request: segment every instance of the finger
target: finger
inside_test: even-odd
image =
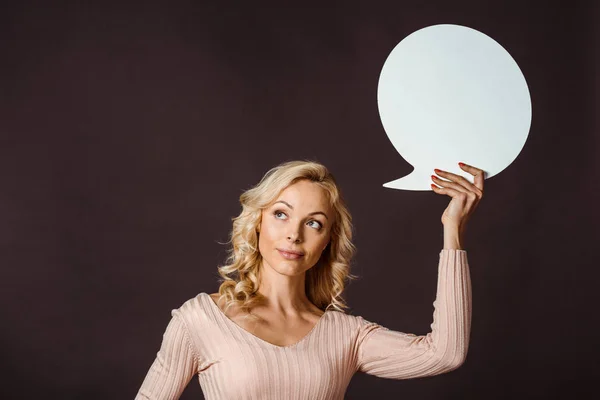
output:
[[[484,186],[485,175],[484,171],[480,169],[464,163],[459,163],[459,167],[474,176],[474,185],[482,191]]]
[[[451,188],[454,190],[459,191],[465,193],[469,193],[468,189],[461,185],[457,183],[448,180],[444,180],[434,175],[431,175],[431,178],[435,184],[442,187]]]
[[[447,195],[453,198],[457,198],[461,204],[465,207],[465,218],[467,218],[472,212],[478,201],[474,193],[471,192],[465,196],[464,192],[458,191],[454,189],[446,187],[439,188],[434,184],[430,184],[431,187],[435,193],[443,195]]]
[[[432,175],[432,178],[436,184],[436,185],[441,186],[446,189],[452,190],[452,191],[456,192],[456,195],[452,194],[452,197],[455,197],[459,195],[465,196],[466,201],[470,204],[477,204],[481,198],[479,194],[473,191],[469,190],[458,184],[453,182],[443,180]],[[445,192],[442,194],[450,194]],[[476,187],[475,190],[479,190]]]
[[[476,186],[470,182],[464,177],[456,174],[441,170],[435,168],[435,172],[442,177],[447,179],[451,181],[456,181],[456,183],[463,187],[465,192],[471,192],[475,194],[479,197],[483,196],[483,191]]]
[[[453,198],[455,197],[462,196],[461,192],[449,187],[439,187],[434,184],[430,184],[431,188],[433,189],[435,193],[446,195],[447,195]]]

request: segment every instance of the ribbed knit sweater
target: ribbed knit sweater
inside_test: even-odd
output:
[[[471,282],[466,250],[442,249],[439,257],[437,293],[434,305],[432,331],[423,336],[391,330],[361,317],[330,310],[324,313],[310,332],[295,344],[279,346],[258,338],[228,318],[207,293],[202,292],[171,312],[172,317],[164,333],[161,346],[137,394],[136,399],[178,399],[191,379],[196,375],[206,400],[259,399],[286,399],[318,400],[342,399],[353,375],[358,371],[386,379],[405,379],[437,375],[457,369],[464,361],[467,354],[471,322]]]

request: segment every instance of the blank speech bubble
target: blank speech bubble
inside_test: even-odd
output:
[[[385,183],[384,187],[408,190],[431,190],[431,176],[436,168],[463,176],[473,184],[473,176],[460,169],[458,161],[483,169],[486,179],[498,174],[514,161],[524,146],[531,126],[532,108],[528,87],[520,68],[508,52],[492,38],[474,29],[458,25],[441,24],[427,27],[414,32],[402,40],[390,53],[383,66],[378,85],[378,107],[384,129],[395,148],[414,168],[411,173],[401,178]]]

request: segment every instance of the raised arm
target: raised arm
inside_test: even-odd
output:
[[[173,310],[171,319],[164,333],[161,346],[135,398],[155,400],[178,399],[195,373],[198,368],[197,358],[192,347],[185,324],[177,310]]]
[[[362,322],[358,337],[358,370],[368,374],[390,379],[404,379],[436,375],[451,371],[459,367],[465,360],[467,355],[470,332],[472,307],[470,274],[466,250],[444,249],[440,253],[438,272],[437,297],[433,304],[434,308],[432,331],[426,335],[418,336],[414,334],[394,331],[359,317]]]

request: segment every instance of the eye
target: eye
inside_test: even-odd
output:
[[[273,216],[274,215],[276,219],[282,219],[277,217],[280,214],[286,215],[285,213],[280,210],[277,210],[273,212]],[[322,229],[322,225],[319,221],[315,220],[312,220],[308,222],[314,222],[318,224],[319,225],[315,228],[318,230],[320,230]]]
[[[309,222],[315,222],[319,225],[318,226],[317,230],[320,230],[322,227],[321,223],[315,220],[313,220]]]

